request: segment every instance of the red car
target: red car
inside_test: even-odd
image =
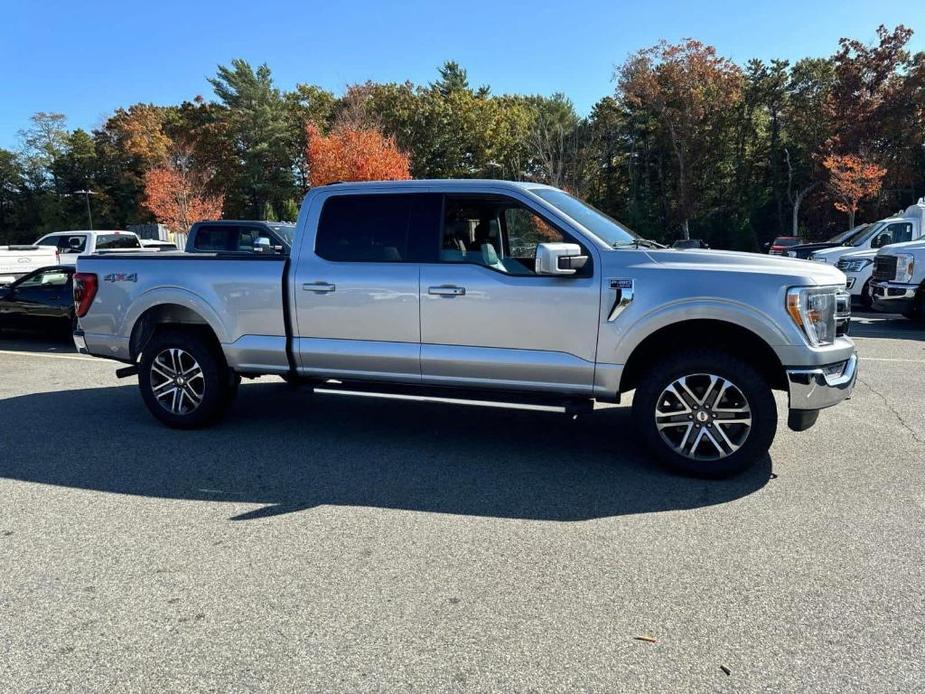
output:
[[[772,255],[783,255],[787,248],[798,245],[802,243],[802,239],[797,236],[781,236],[774,239],[773,243],[769,245],[768,253]]]

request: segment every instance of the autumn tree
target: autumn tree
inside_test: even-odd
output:
[[[862,199],[874,196],[879,192],[887,170],[854,154],[840,155],[833,155],[826,156],[823,163],[829,175],[828,186],[835,200],[834,205],[837,210],[847,213],[849,217],[848,229],[855,227],[855,217],[859,203]]]
[[[657,46],[637,52],[616,72],[618,96],[626,107],[651,113],[658,130],[659,137],[667,143],[672,158],[673,186],[672,202],[685,239],[689,237],[689,222],[701,207],[701,187],[711,179],[716,165],[731,145],[728,128],[735,104],[741,96],[743,81],[742,71],[730,61],[717,55],[715,48],[690,39],[680,44],[660,42]]]
[[[144,205],[150,210],[157,220],[173,231],[183,233],[187,232],[193,223],[205,219],[218,219],[222,215],[223,195],[210,192],[211,177],[208,172],[196,167],[189,147],[178,146],[167,161],[162,165],[151,169],[145,175],[145,192]]]
[[[385,136],[375,129],[337,128],[328,135],[322,135],[315,124],[309,123],[306,127],[307,151],[306,156],[309,166],[311,186],[318,186],[337,181],[401,180],[410,178],[410,164],[408,155],[399,150],[393,138]]]

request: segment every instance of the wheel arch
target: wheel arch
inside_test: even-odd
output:
[[[215,350],[217,354],[222,355],[220,339],[211,323],[199,313],[188,306],[175,303],[157,303],[145,309],[134,323],[130,335],[129,346],[132,363],[136,361],[153,336],[162,330],[174,328],[194,331],[205,339]]]
[[[677,353],[679,345],[686,349],[709,348],[721,349],[746,359],[763,375],[773,389],[787,389],[787,381],[785,369],[776,353],[766,339],[747,327],[726,320],[711,318],[693,318],[668,324],[656,329],[635,345],[623,367],[620,383],[620,393],[635,389],[642,375],[650,368],[667,357]]]

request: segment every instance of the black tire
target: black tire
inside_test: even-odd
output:
[[[228,368],[222,355],[197,330],[167,329],[156,333],[145,347],[139,365],[139,387],[146,406],[154,417],[169,427],[181,429],[192,429],[204,427],[217,421],[223,414],[232,400],[237,389],[237,377]],[[180,365],[176,371],[162,368],[170,362],[170,354],[179,355]],[[177,380],[171,384],[165,374],[178,374],[183,386],[177,387]],[[194,362],[199,371],[187,378],[182,377]],[[186,391],[179,395],[180,406],[176,407],[171,391]],[[155,392],[159,387],[161,399]]]
[[[860,303],[862,307],[866,310],[871,310],[873,305],[872,295],[870,289],[870,280],[865,282],[865,283],[862,289],[860,297]]]
[[[633,400],[633,414],[637,429],[658,459],[672,469],[687,475],[709,478],[727,477],[743,471],[764,457],[773,442],[777,427],[777,410],[771,387],[763,376],[743,359],[720,350],[705,349],[675,356],[655,364],[640,379]],[[722,402],[714,402],[722,408],[715,413],[710,406],[694,406],[687,402],[672,404],[673,395],[660,402],[667,388],[683,377],[690,377],[694,394],[699,395],[696,384],[703,383],[704,400],[708,402],[709,375],[724,379],[732,384]],[[735,415],[723,414],[722,407],[742,407],[741,395],[745,402],[752,425],[723,424],[724,438],[715,434],[720,425],[713,423],[727,415],[731,420]],[[689,456],[680,452],[665,438],[671,436],[683,440],[673,442],[683,447],[685,434],[694,438],[702,427],[710,429],[715,439],[704,439]],[[663,411],[678,409],[670,413],[671,421],[689,419],[691,428],[687,429],[688,422],[681,421],[663,435],[659,430],[656,420],[656,407]],[[719,457],[719,448],[726,450],[724,456],[709,460],[699,454],[712,452]],[[695,425],[695,416],[712,423]],[[710,397],[715,397],[720,389],[718,385]],[[739,448],[726,444],[729,439]],[[668,421],[667,415],[663,414],[662,421]]]

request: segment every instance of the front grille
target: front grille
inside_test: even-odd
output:
[[[836,330],[836,336],[846,335],[850,332],[851,312],[851,298],[850,294],[844,291],[840,291],[836,296],[836,310],[835,314]]]
[[[879,255],[875,257],[872,279],[876,281],[891,281],[895,278],[897,266],[897,257],[885,255],[881,256]]]

